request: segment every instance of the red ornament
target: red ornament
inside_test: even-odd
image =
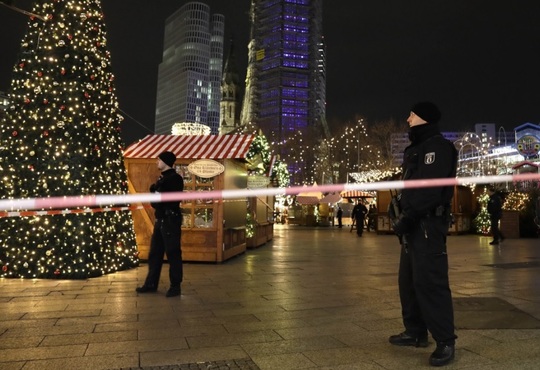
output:
[[[53,15],[51,14],[47,17],[49,20],[53,19]]]
[[[95,145],[94,150],[97,151],[100,149],[98,145]]]
[[[37,75],[40,77],[42,77],[43,73],[40,71],[36,73],[38,74]]]
[[[59,269],[56,269],[54,272],[55,275],[60,275],[60,273],[61,273]]]
[[[90,78],[91,80],[95,80],[95,75],[91,75]]]
[[[9,266],[5,265],[2,267],[2,271],[4,272],[8,271],[8,267]]]
[[[96,46],[100,47],[101,45],[102,44],[98,41],[97,43],[96,41]]]
[[[96,122],[95,126],[96,125],[98,127],[100,127],[100,122]]]
[[[73,37],[71,34],[67,36],[70,41],[71,39],[72,41]]]
[[[13,131],[12,134],[13,137],[15,137],[19,134],[18,133],[17,131]]]
[[[28,167],[32,172],[34,170],[34,166],[33,165],[29,165]]]
[[[44,99],[43,102],[43,104],[48,104],[48,99]]]
[[[119,127],[116,127],[116,129],[119,133],[121,131],[121,127],[117,126]]]
[[[86,98],[89,98],[90,96],[88,92],[85,92],[84,95]]]
[[[19,65],[20,68],[24,68],[25,65],[22,61]]]
[[[63,67],[60,72],[63,76],[64,75],[66,74],[66,71]]]
[[[29,104],[30,103],[30,99],[28,98],[26,98],[24,102],[26,103],[24,104]]]
[[[65,110],[66,109],[65,105],[61,105],[60,108],[60,110]]]
[[[44,137],[47,137],[49,135],[48,131],[44,131],[43,134]]]

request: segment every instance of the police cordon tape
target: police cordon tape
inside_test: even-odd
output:
[[[111,210],[128,210],[132,207],[111,207],[111,205],[121,205],[137,203],[152,203],[208,199],[221,200],[251,197],[285,195],[296,195],[301,193],[312,192],[330,193],[335,192],[358,190],[362,191],[391,190],[477,184],[486,184],[505,183],[536,180],[540,180],[540,173],[528,173],[524,174],[472,177],[441,178],[418,180],[411,180],[385,181],[369,183],[337,184],[306,186],[298,186],[283,188],[270,188],[223,190],[133,194],[117,195],[99,195],[77,196],[0,200],[0,217],[20,216],[25,215],[35,215],[39,212],[46,212],[43,214],[55,214],[78,213]],[[70,209],[76,207],[99,207],[106,206],[102,208]],[[35,210],[43,210],[31,212]]]
[[[66,209],[61,209],[43,210],[37,211],[33,210],[25,211],[0,211],[0,218],[11,217],[23,217],[36,216],[55,215],[59,215],[85,213],[97,213],[101,212],[122,211],[132,211],[139,210],[147,208],[154,208],[149,204],[145,204],[143,205],[134,206],[116,207],[96,207],[88,208]],[[215,200],[215,202],[220,202],[224,203],[227,202],[246,201],[244,200]]]
[[[103,212],[118,211],[137,210],[147,208],[151,208],[150,206],[142,205],[137,206],[121,207],[105,207],[93,208],[73,209],[53,210],[31,211],[0,211],[0,218],[9,217],[16,217],[20,216],[23,217],[34,216],[55,215],[81,213],[94,213]]]

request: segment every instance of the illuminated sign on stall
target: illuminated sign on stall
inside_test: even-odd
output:
[[[528,134],[530,135],[525,135],[518,139],[517,144],[517,148],[518,152],[526,158],[529,158],[537,156],[540,150],[540,140],[538,137]]]

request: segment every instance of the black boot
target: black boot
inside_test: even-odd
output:
[[[172,297],[179,296],[181,295],[181,291],[180,287],[170,287],[168,291],[166,293],[166,297]]]
[[[155,292],[157,291],[157,287],[152,285],[144,285],[140,287],[138,287],[136,288],[136,292],[140,293],[144,293]]]
[[[395,335],[389,337],[389,342],[394,345],[403,346],[426,347],[428,346],[428,341],[427,334],[419,336],[413,336],[409,335],[405,332]]]
[[[444,344],[438,343],[435,351],[430,355],[429,361],[431,366],[443,366],[449,363],[454,359],[455,351],[455,346],[452,344]]]

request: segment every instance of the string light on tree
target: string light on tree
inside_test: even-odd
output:
[[[0,159],[0,197],[4,199],[105,194],[127,194],[127,178],[122,157],[123,146],[119,131],[122,118],[119,114],[107,42],[104,17],[99,0],[47,1],[42,0],[35,3],[32,13],[43,15],[44,20],[31,16],[22,44],[20,58],[14,67],[13,78],[9,93],[11,103],[2,119],[0,131]],[[6,277],[43,278],[83,278],[101,275],[137,266],[138,260],[132,221],[129,211],[4,218],[0,218],[0,275]]]

